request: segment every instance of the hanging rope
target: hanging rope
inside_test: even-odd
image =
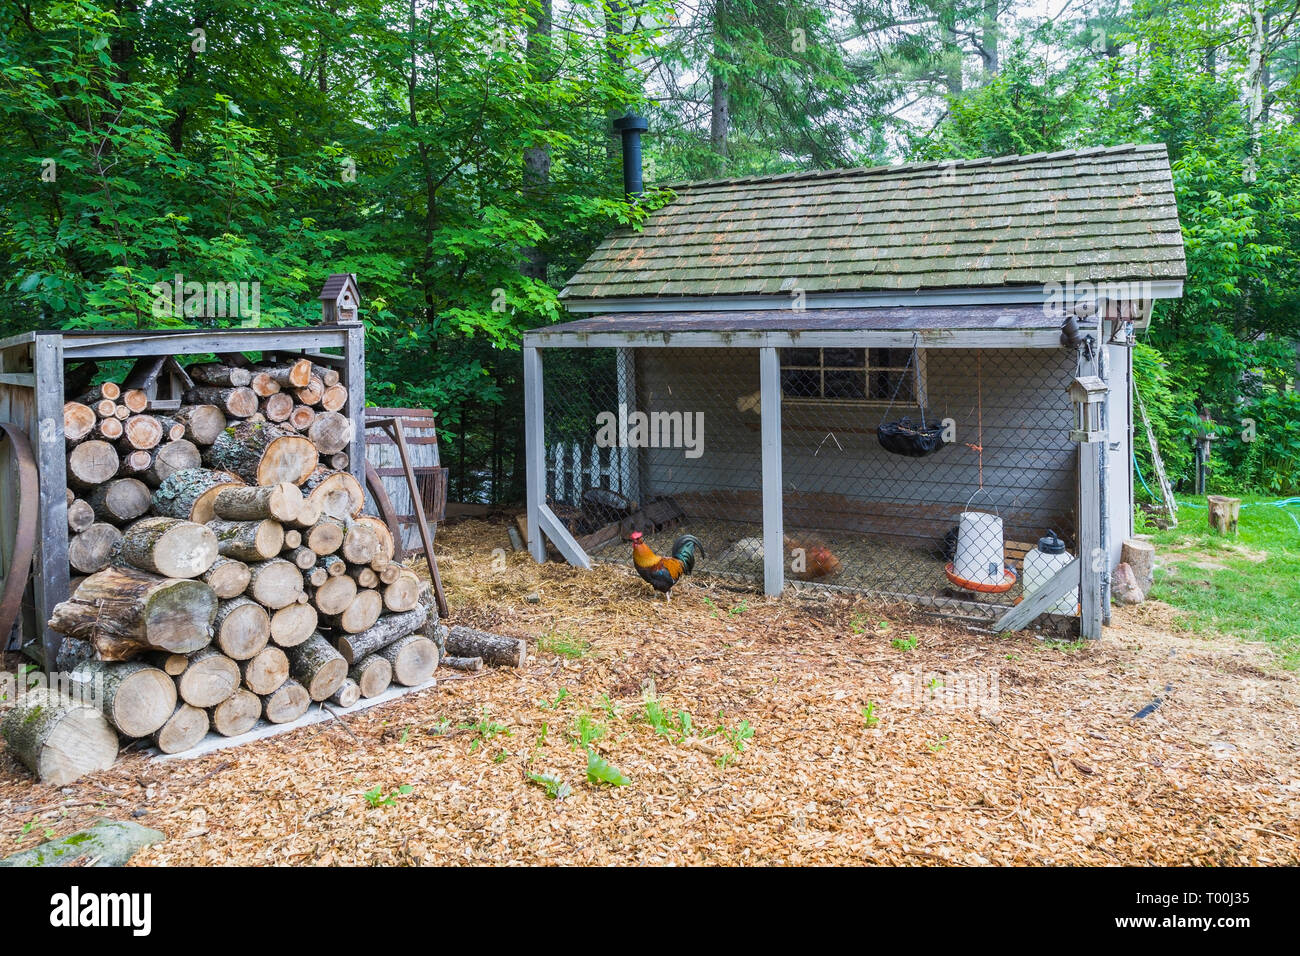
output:
[[[926,428],[925,414],[924,407],[920,400],[920,385],[918,347],[919,341],[919,334],[914,331],[912,349],[907,363],[903,370],[904,374],[899,376],[886,408],[882,414],[882,421],[887,420],[902,384],[909,369],[913,369],[914,383],[914,392],[920,412],[922,429]]]
[[[966,446],[977,452],[978,458],[978,491],[983,489],[983,453],[982,428],[982,349],[976,349],[977,367],[977,443],[966,442]]]

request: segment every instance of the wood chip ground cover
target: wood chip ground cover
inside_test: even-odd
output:
[[[114,768],[61,789],[38,786],[7,752],[0,759],[0,829],[14,851],[76,830],[101,817],[138,820],[169,838],[137,855],[132,865],[223,864],[1154,864],[1223,865],[1300,863],[1300,692],[1265,646],[1175,632],[1172,609],[1155,603],[1116,611],[1115,625],[1097,645],[1047,643],[1029,635],[997,638],[874,601],[789,595],[780,601],[687,580],[665,606],[629,569],[603,567],[584,573],[508,551],[504,525],[468,520],[439,530],[440,563],[457,622],[527,637],[536,652],[524,669],[441,675],[439,686],[361,713],[193,760],[155,762],[138,753],[124,755]],[[583,738],[631,783],[623,787],[588,783]],[[644,716],[651,691],[661,710],[657,728]],[[1162,703],[1141,720],[1132,718],[1158,698]]]

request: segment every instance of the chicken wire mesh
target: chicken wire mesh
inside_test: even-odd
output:
[[[1050,530],[1063,542],[1065,557],[1030,558],[1030,583],[1075,552],[1077,446],[1068,438],[1074,417],[1066,390],[1075,373],[1075,354],[1047,349],[790,348],[780,350],[782,401],[782,492],[785,580],[911,600],[947,613],[992,615],[1025,594],[1026,556]],[[546,499],[594,560],[628,561],[630,531],[639,529],[655,552],[668,555],[677,536],[692,533],[704,543],[695,570],[761,588],[763,573],[761,424],[758,350],[750,348],[545,349],[543,357]],[[1054,611],[1071,614],[1077,597],[1066,597]]]

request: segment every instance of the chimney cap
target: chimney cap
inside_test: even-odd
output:
[[[613,121],[613,126],[616,131],[623,132],[646,132],[648,129],[648,122],[646,118],[637,114],[631,110],[625,115],[618,118]]]

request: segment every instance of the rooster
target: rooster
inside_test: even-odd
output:
[[[700,540],[691,534],[682,535],[673,542],[672,557],[661,557],[644,543],[642,532],[634,532],[629,536],[633,546],[633,564],[639,575],[657,591],[665,595],[666,602],[670,602],[670,590],[682,576],[693,573],[697,552],[702,555],[704,551]]]

